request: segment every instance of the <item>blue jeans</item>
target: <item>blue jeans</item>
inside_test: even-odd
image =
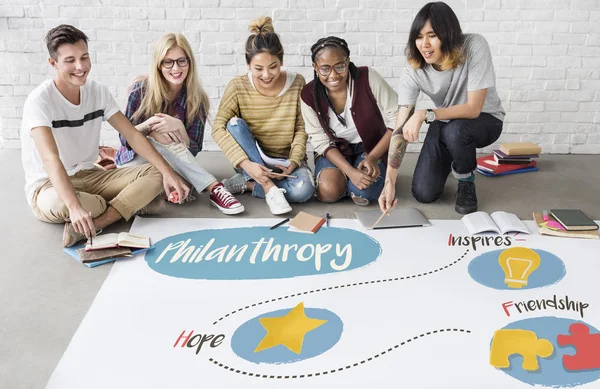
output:
[[[198,161],[186,147],[181,145],[177,148],[172,147],[175,145],[164,145],[156,141],[152,137],[147,137],[150,142],[163,157],[168,164],[180,175],[190,183],[191,183],[198,193],[202,192],[205,189],[211,184],[217,181],[215,176],[203,169]]]
[[[154,140],[152,137],[148,136],[147,139],[155,148],[172,168],[175,171],[186,180],[200,193],[211,184],[218,181],[215,176],[203,169],[199,162],[185,146],[178,146],[173,144],[169,145],[164,145]],[[136,154],[133,160],[125,164],[116,166],[120,168],[125,167],[136,166],[141,164],[148,163],[144,158]]]
[[[384,186],[384,179],[386,174],[387,164],[380,160],[378,164],[380,171],[380,177],[369,187],[363,190],[359,189],[352,183],[350,179],[346,177],[347,183],[346,192],[342,197],[353,195],[356,197],[366,198],[370,203],[377,202]],[[344,158],[355,168],[357,168],[361,161],[365,160],[366,154],[364,151],[362,143],[352,144],[353,156]],[[323,156],[318,156],[315,162],[315,179],[318,183],[318,179],[320,172],[324,169],[340,169]]]
[[[479,117],[474,119],[455,119],[448,122],[434,121],[430,125],[415,168],[412,185],[412,193],[416,200],[423,203],[428,203],[436,200],[442,195],[447,178],[451,171],[456,178],[466,178],[471,176],[477,165],[476,156],[476,149],[486,147],[498,139],[502,131],[502,121],[486,113],[481,113]]]
[[[286,190],[285,197],[288,202],[293,203],[302,203],[308,201],[314,196],[315,188],[311,172],[305,162],[301,166],[296,169],[290,174],[298,178],[292,178],[286,177],[279,180],[273,178],[273,183],[278,187]],[[233,118],[228,122],[226,127],[228,131],[241,147],[251,161],[266,166],[259,153],[256,142],[251,130],[245,121],[240,118]],[[257,184],[253,187],[252,195],[259,198],[265,198],[264,190],[261,185]],[[240,168],[236,168],[235,170],[244,174],[247,182],[253,179],[247,172]]]

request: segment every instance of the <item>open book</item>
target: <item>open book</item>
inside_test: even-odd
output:
[[[116,247],[145,248],[150,248],[150,241],[149,237],[135,235],[125,232],[115,233],[100,235],[93,238],[91,245],[89,239],[85,247],[86,250],[95,250]]]
[[[490,215],[482,211],[464,215],[461,219],[467,228],[470,234],[475,234],[485,232],[494,232],[502,235],[511,232],[520,232],[530,234],[527,228],[515,214],[499,211],[495,212]]]

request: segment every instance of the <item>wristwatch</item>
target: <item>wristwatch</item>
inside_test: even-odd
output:
[[[426,112],[425,122],[428,124],[432,123],[436,118],[435,112],[431,109],[427,109]]]

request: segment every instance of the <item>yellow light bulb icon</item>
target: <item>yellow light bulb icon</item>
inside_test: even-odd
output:
[[[540,256],[533,250],[523,247],[515,247],[504,250],[500,254],[498,260],[505,274],[505,278],[504,283],[508,285],[509,288],[522,288],[523,286],[527,286],[528,278],[539,266],[541,262]]]

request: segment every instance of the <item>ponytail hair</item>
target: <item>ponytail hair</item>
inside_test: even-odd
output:
[[[272,55],[275,56],[283,63],[284,50],[278,35],[275,33],[271,17],[264,17],[264,16],[252,21],[249,26],[250,35],[247,39],[245,47],[245,55],[246,63],[249,64],[254,56],[263,52],[267,52]]]
[[[325,101],[327,105],[335,114],[335,110],[327,94],[327,89],[320,80],[317,70],[314,70],[313,93],[315,101],[315,105],[317,110],[317,115],[322,126],[334,135],[333,131],[327,124],[326,116],[328,114],[322,110],[322,101]],[[342,51],[346,57],[350,57],[350,51],[347,43],[344,39],[333,36],[319,39],[311,48],[311,59],[314,65],[316,63],[316,59],[320,52],[327,48],[335,48]],[[349,62],[349,76],[354,80],[356,80],[358,76],[358,69],[353,62]],[[346,120],[340,115],[336,113],[338,121],[345,127],[347,126]]]

